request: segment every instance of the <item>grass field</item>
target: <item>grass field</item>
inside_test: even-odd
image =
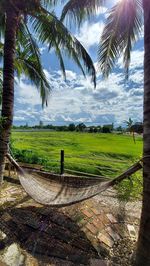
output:
[[[142,137],[136,137],[136,144],[134,144],[132,137],[127,135],[105,134],[74,133],[70,132],[42,132],[13,132],[12,136],[13,150],[18,159],[26,162],[43,164],[46,168],[58,173],[60,166],[60,150],[65,150],[65,169],[69,169],[75,171],[87,172],[93,174],[105,176],[112,178],[125,170],[142,156]],[[135,193],[137,192],[137,188],[140,189],[139,181],[136,185]],[[125,186],[130,186],[130,181],[123,181],[129,183]],[[120,187],[120,191],[125,188]]]

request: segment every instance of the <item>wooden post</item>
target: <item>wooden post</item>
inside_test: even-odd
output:
[[[61,154],[60,163],[60,174],[63,175],[64,173],[64,150],[61,150]]]

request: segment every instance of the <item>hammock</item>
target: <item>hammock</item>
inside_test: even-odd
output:
[[[92,177],[91,178],[87,177],[83,177],[67,175],[59,175],[45,172],[33,169],[31,170],[27,169],[23,170],[18,164],[11,156],[12,155],[7,154],[7,157],[11,163],[16,169],[18,173],[20,182],[27,194],[31,196],[37,202],[42,204],[56,207],[60,207],[74,204],[90,198],[95,196],[105,190],[117,184],[134,173],[142,168],[141,162],[138,162],[132,166],[125,172],[119,176],[110,181],[106,181],[106,178],[102,177],[98,178]]]

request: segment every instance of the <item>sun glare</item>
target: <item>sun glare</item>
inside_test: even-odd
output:
[[[119,2],[120,2],[125,0],[114,0],[114,2],[115,4]]]

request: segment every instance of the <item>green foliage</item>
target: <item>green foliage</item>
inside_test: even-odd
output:
[[[72,124],[69,124],[68,129],[70,131],[75,131],[76,129],[76,127],[74,123],[70,123]]]
[[[83,20],[88,18],[90,19],[93,14],[96,14],[98,6],[103,6],[103,5],[105,2],[105,0],[69,0],[64,7],[62,13],[61,20],[65,20],[63,19],[67,16],[65,15],[69,15],[70,21],[72,22],[71,20],[79,25],[80,25]]]
[[[104,125],[102,128],[102,132],[105,133],[111,133],[113,129],[112,125]]]
[[[86,126],[84,123],[81,123],[77,125],[76,128],[77,131],[82,132],[85,130]]]
[[[126,179],[122,181],[119,185],[117,185],[118,198],[121,200],[127,201],[131,199],[135,199],[135,200],[140,198],[141,200],[143,190],[142,175],[142,171],[139,172],[141,173],[137,173],[133,175],[130,179]]]
[[[142,134],[143,132],[143,123],[139,122],[135,123],[134,125],[132,125],[131,129],[134,133],[135,132],[139,134]]]
[[[21,150],[13,148],[12,150],[13,152],[14,157],[18,160],[22,162],[28,163],[31,164],[39,164],[44,165],[47,161],[46,159],[42,158],[39,157],[37,153],[36,153],[31,150]]]
[[[118,126],[115,130],[121,132],[123,132],[123,130],[122,126]]]

